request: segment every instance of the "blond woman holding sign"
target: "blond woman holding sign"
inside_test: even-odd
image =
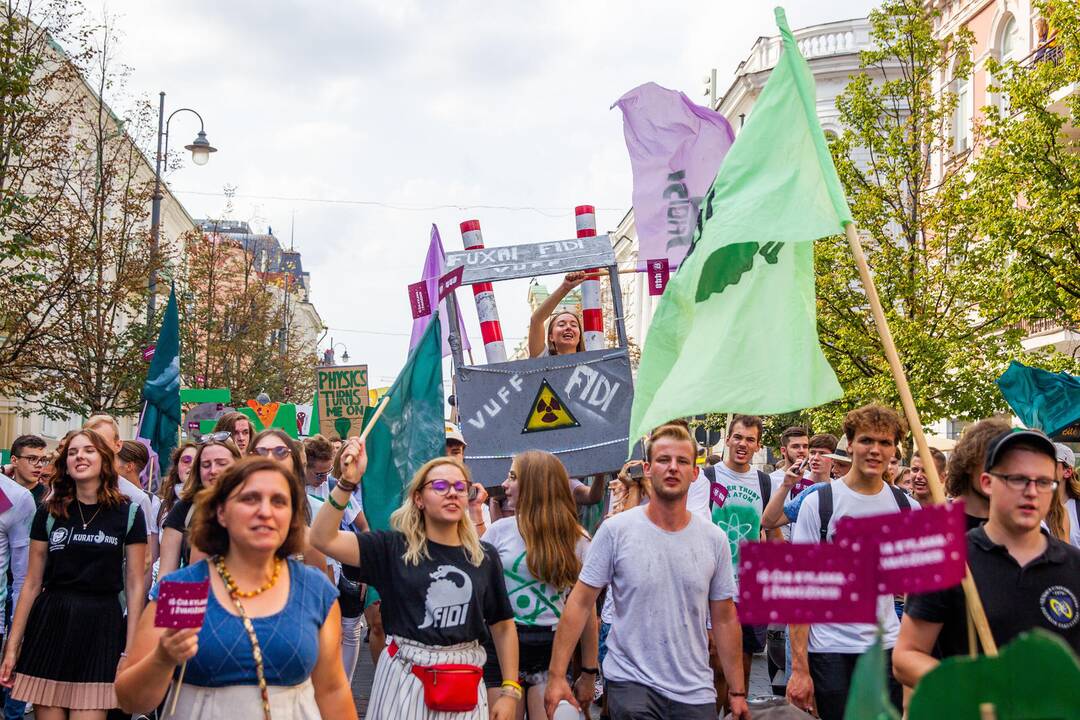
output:
[[[211,487],[199,494],[191,532],[192,542],[210,556],[168,576],[164,581],[209,582],[210,592],[201,629],[171,630],[155,627],[156,592],[141,617],[128,666],[116,679],[116,693],[125,712],[148,712],[162,702],[175,677],[177,681],[167,708],[178,719],[237,717],[281,720],[356,719],[356,709],[344,674],[340,649],[340,613],[335,586],[322,573],[290,558],[303,544],[305,497],[301,479],[271,459],[252,457],[235,464]]]

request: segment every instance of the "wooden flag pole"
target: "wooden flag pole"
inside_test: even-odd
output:
[[[387,393],[382,399],[374,414],[359,436],[360,441],[364,441],[389,403],[391,393]],[[345,465],[351,464],[351,456],[343,461]]]
[[[905,372],[902,365],[859,239],[856,226],[853,221],[845,226],[846,237],[854,257],[865,292],[870,304],[878,334],[898,390],[905,415],[907,419],[924,468],[932,498],[936,504],[944,504],[946,500],[943,486],[930,452]],[[997,656],[998,651],[969,567],[962,584],[968,609],[985,653],[989,656]]]
[[[187,661],[185,660],[181,667],[179,675],[175,683],[175,688],[167,717],[172,717],[175,712],[185,673]]]

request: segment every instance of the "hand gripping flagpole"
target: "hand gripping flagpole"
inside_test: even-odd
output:
[[[905,415],[907,419],[924,468],[932,498],[935,504],[944,504],[946,500],[943,486],[930,452],[905,372],[902,365],[859,239],[856,224],[852,222],[845,225],[845,234],[854,257],[865,292],[870,304],[876,328],[896,383]],[[995,657],[998,653],[971,571],[968,567],[962,584],[968,611],[986,655]]]

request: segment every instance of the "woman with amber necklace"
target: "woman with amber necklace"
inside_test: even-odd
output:
[[[335,559],[358,568],[361,581],[375,586],[383,600],[382,619],[389,641],[377,664],[366,720],[443,720],[512,720],[523,693],[518,678],[518,647],[512,611],[498,555],[490,545],[482,545],[466,512],[470,482],[468,470],[455,458],[439,457],[420,467],[403,494],[403,503],[390,517],[391,530],[357,533],[338,530],[350,495],[357,489],[368,463],[362,440],[351,437],[341,451],[342,475],[312,523],[310,538],[313,545]],[[486,654],[481,643],[490,634],[497,649],[502,683],[490,711],[482,677]]]
[[[300,478],[268,458],[246,458],[232,466],[216,483],[199,494],[191,530],[192,542],[210,556],[165,577],[163,581],[209,582],[210,590],[202,628],[179,630],[155,628],[156,590],[140,620],[128,666],[116,679],[116,693],[124,711],[147,713],[163,701],[172,681],[182,673],[182,684],[168,699],[169,706],[176,702],[175,718],[260,718],[267,720],[313,720],[317,718],[356,719],[356,712],[339,653],[341,625],[336,587],[321,573],[290,557],[303,544],[305,496]]]

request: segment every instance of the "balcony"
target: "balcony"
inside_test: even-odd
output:
[[[1025,336],[1021,342],[1024,350],[1048,349],[1052,347],[1059,352],[1075,356],[1080,350],[1080,334],[1075,329],[1065,326],[1058,320],[1050,318],[1019,322],[1019,327],[1024,331]]]
[[[800,52],[808,61],[833,56],[856,54],[870,45],[869,35],[870,27],[868,21],[864,18],[819,24],[795,30],[793,33]],[[754,43],[749,57],[740,64],[736,72],[736,77],[774,68],[779,59],[782,48],[782,41],[779,35],[771,37],[761,37]]]

